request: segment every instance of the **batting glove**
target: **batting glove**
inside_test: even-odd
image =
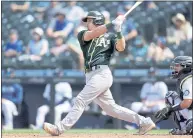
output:
[[[121,32],[123,21],[124,23],[125,17],[123,15],[119,15],[116,19],[112,21],[112,23],[115,27],[116,32]]]

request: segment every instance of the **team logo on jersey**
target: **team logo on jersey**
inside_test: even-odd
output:
[[[188,96],[190,92],[188,91],[190,90],[185,90],[183,95],[186,96]]]
[[[101,46],[106,47],[110,44],[110,40],[105,40],[105,38],[104,37],[100,38],[100,39],[97,45],[97,46]]]

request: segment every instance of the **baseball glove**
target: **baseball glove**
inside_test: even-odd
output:
[[[160,122],[162,120],[167,120],[171,114],[171,108],[172,107],[168,106],[159,111],[154,114],[154,118],[158,121],[155,122]]]

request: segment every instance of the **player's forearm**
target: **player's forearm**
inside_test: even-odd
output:
[[[191,105],[192,104],[192,100],[190,99],[186,99],[182,101],[182,102],[171,107],[171,111],[177,111],[189,108]]]
[[[112,26],[112,23],[108,23],[110,24],[106,24],[99,26],[93,30],[91,31],[87,31],[84,35],[84,40],[87,41],[91,40],[100,36],[106,33],[107,32],[109,27]]]
[[[116,48],[119,52],[124,51],[125,47],[125,40],[121,33],[122,32],[118,32],[117,34],[118,40],[117,38]]]
[[[186,99],[182,101],[180,105],[182,109],[186,109],[190,107],[192,103],[192,100],[190,99]]]

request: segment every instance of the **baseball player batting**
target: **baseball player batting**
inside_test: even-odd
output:
[[[90,11],[86,17],[81,20],[87,24],[87,30],[80,31],[78,35],[78,39],[84,56],[85,66],[86,84],[82,91],[77,96],[72,109],[66,116],[62,121],[55,125],[48,123],[44,123],[44,130],[48,133],[52,135],[57,136],[61,134],[65,131],[71,128],[78,120],[82,114],[86,106],[93,101],[101,107],[108,115],[125,121],[134,123],[139,126],[139,130],[138,134],[145,134],[156,126],[150,118],[146,118],[128,109],[123,107],[116,104],[112,96],[112,94],[109,88],[111,87],[113,80],[112,74],[109,68],[109,64],[111,57],[115,51],[122,52],[125,48],[125,40],[121,32],[121,27],[125,18],[123,15],[118,16],[112,23],[104,24],[105,20],[104,16],[100,12],[96,11]],[[111,27],[114,27],[116,31],[116,35],[110,32],[109,31]]]

